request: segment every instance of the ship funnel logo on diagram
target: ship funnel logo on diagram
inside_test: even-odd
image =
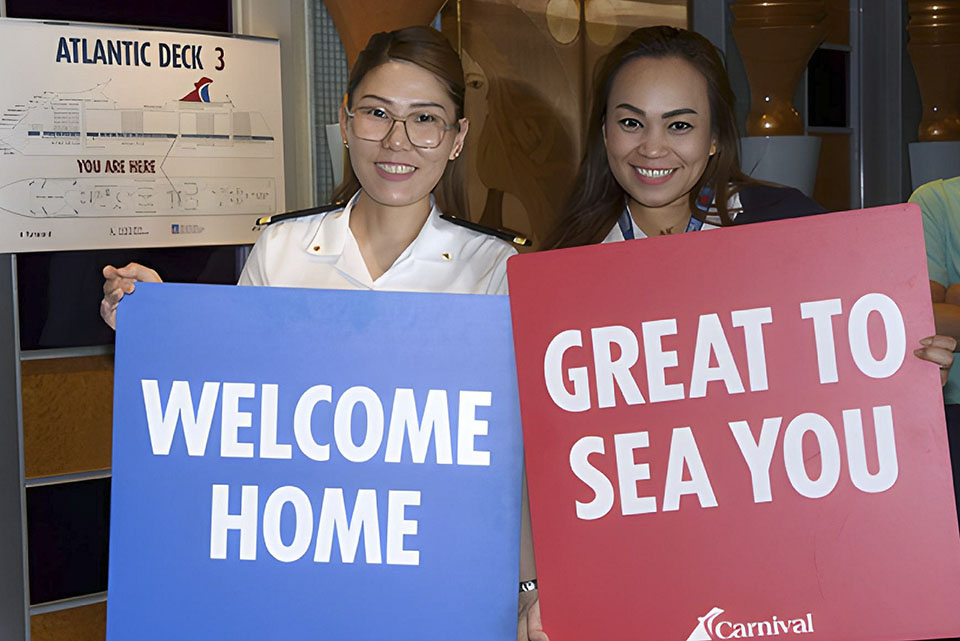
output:
[[[209,87],[213,80],[207,77],[203,77],[194,84],[195,89],[179,100],[182,102],[211,102],[209,92]]]

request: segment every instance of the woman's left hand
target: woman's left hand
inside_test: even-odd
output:
[[[920,342],[923,347],[915,350],[914,353],[918,358],[935,363],[940,367],[940,371],[941,385],[945,385],[948,377],[949,371],[954,359],[954,352],[957,348],[957,342],[953,337],[938,335],[923,338]]]

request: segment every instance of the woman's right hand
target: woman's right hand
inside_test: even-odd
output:
[[[548,636],[543,632],[540,613],[540,606],[537,591],[536,590],[521,593],[519,597],[518,641],[549,641]]]
[[[103,268],[103,275],[105,279],[103,290],[104,294],[100,308],[101,317],[111,328],[116,329],[116,312],[118,304],[124,296],[134,291],[136,282],[163,282],[155,270],[133,262],[125,266],[120,268],[109,265]]]

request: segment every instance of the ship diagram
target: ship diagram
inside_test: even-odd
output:
[[[83,175],[73,178],[32,176],[0,184],[0,210],[31,218],[204,214],[202,215],[269,214],[277,212],[277,181],[275,177],[190,177],[168,176],[168,168],[179,160],[200,161],[207,167],[222,171],[222,162],[232,159],[271,163],[263,167],[270,170],[279,148],[261,112],[237,109],[231,100],[211,101],[210,92],[211,79],[203,77],[185,97],[161,105],[123,106],[107,96],[108,81],[82,92],[66,93],[44,91],[23,103],[10,106],[0,116],[0,162],[5,157],[74,157],[79,159],[116,158],[153,159],[156,173],[146,176],[116,175]]]
[[[16,153],[29,156],[57,155],[82,156],[133,154],[140,156],[214,158],[222,157],[273,158],[275,140],[261,112],[238,110],[231,101],[191,100],[192,94],[209,97],[209,79],[204,78],[197,83],[200,87],[183,98],[160,105],[125,107],[106,96],[107,81],[87,91],[75,93],[44,92],[6,109],[0,117],[0,153]]]
[[[233,214],[262,215],[276,213],[275,184],[273,178],[205,178],[201,179],[125,178],[116,179],[98,177],[94,178],[37,178],[20,180],[0,187],[0,209],[24,216],[43,218],[128,216],[132,215]]]

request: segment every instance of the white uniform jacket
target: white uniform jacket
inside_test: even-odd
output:
[[[349,226],[350,214],[357,199],[356,194],[345,208],[275,223],[264,230],[253,249],[239,279],[240,285],[344,289],[484,294],[507,294],[506,260],[517,252],[507,242],[441,219],[439,210],[434,206],[419,234],[387,271],[374,281],[370,276]]]

